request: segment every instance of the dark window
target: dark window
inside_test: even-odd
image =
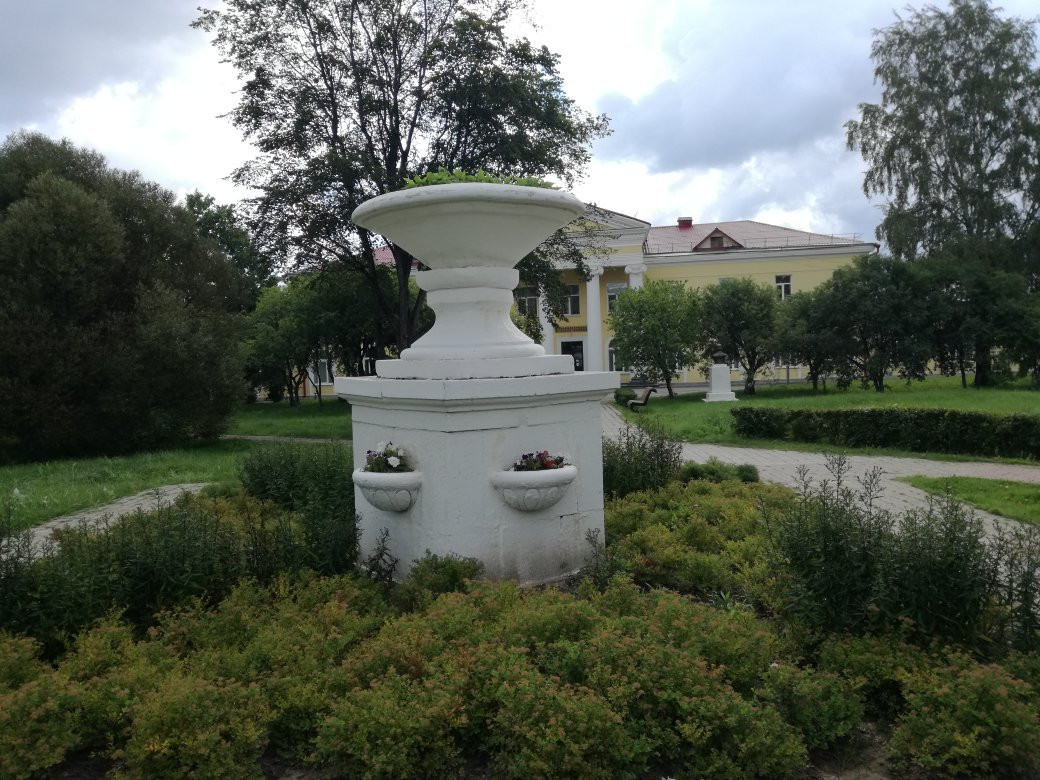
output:
[[[576,285],[565,285],[564,315],[580,315],[580,306],[579,287]]]
[[[628,288],[628,284],[624,282],[617,283],[607,283],[607,295],[608,311],[612,311],[618,296],[622,291]]]
[[[791,275],[775,275],[775,284],[779,297],[782,299],[789,297],[792,293]]]
[[[517,287],[514,292],[514,297],[517,309],[519,313],[531,319],[538,320],[538,314],[539,296],[537,287]]]
[[[710,236],[710,248],[715,249],[719,249],[724,248],[724,236]]]

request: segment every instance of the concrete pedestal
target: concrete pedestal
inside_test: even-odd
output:
[[[414,561],[429,551],[442,555],[450,553],[481,559],[488,577],[515,579],[524,583],[546,583],[566,577],[585,564],[591,550],[585,538],[589,530],[603,531],[601,404],[619,384],[619,375],[608,372],[471,380],[391,379],[381,377],[337,378],[335,392],[351,402],[355,469],[365,466],[365,453],[380,441],[390,441],[406,450],[411,467],[421,474],[421,484],[410,506],[402,511],[382,509],[369,502],[360,488],[355,495],[361,522],[363,556],[371,552],[383,528],[389,531],[390,552],[399,560],[397,576],[405,576]],[[565,485],[553,471],[532,473],[556,481],[539,497],[537,485],[525,484],[506,497],[499,478],[522,454],[542,450],[565,455],[577,474]]]
[[[703,399],[707,402],[733,402],[737,401],[736,395],[732,392],[730,376],[730,367],[726,364],[717,363],[711,366],[710,386],[710,390]]]

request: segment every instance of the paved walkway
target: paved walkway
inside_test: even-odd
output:
[[[39,550],[56,530],[85,523],[97,523],[105,519],[113,519],[142,510],[146,511],[153,510],[161,504],[169,504],[184,492],[195,493],[206,487],[206,483],[185,483],[149,489],[133,495],[121,498],[109,504],[84,510],[71,514],[56,518],[33,528],[33,541]]]
[[[979,462],[953,462],[901,457],[850,455],[846,457],[850,468],[849,477],[856,478],[878,468],[882,470],[881,486],[883,493],[876,505],[894,512],[927,506],[928,494],[896,479],[908,476],[949,477],[959,476],[1023,482],[1040,484],[1040,466]],[[814,482],[830,477],[826,467],[826,457],[821,453],[686,443],[683,447],[683,459],[689,461],[704,462],[711,458],[732,464],[750,463],[757,467],[762,480],[780,483],[796,489],[799,485],[798,470],[804,465]],[[604,435],[615,436],[625,424],[616,408],[609,404],[603,404]],[[992,523],[1007,523],[1006,519],[976,509],[978,516]]]

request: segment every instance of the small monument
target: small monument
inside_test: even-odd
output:
[[[710,375],[710,390],[703,399],[707,402],[733,402],[737,401],[736,395],[732,392],[730,374],[730,369],[726,353],[720,351],[713,355],[714,363],[711,368]]]
[[[581,567],[590,553],[586,533],[603,529],[601,400],[620,384],[615,372],[575,372],[571,356],[551,355],[516,328],[508,317],[519,275],[514,265],[550,234],[584,213],[584,205],[570,194],[542,188],[480,183],[457,183],[409,189],[373,198],[354,211],[352,220],[401,246],[430,269],[415,275],[437,317],[434,326],[398,359],[377,361],[375,377],[336,378],[335,392],[352,403],[356,502],[361,521],[363,552],[370,552],[386,528],[390,553],[399,560],[398,577],[427,551],[479,558],[489,576],[539,584],[564,578]],[[412,472],[374,473],[364,470],[367,451],[387,442],[405,451]],[[512,467],[524,454],[546,452],[565,455],[564,467],[537,471],[512,471]]]

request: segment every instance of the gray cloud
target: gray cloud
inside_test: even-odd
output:
[[[797,149],[839,132],[844,122],[855,116],[857,103],[877,99],[869,57],[872,29],[893,21],[891,11],[877,2],[832,4],[741,0],[702,12],[685,10],[661,43],[676,69],[677,76],[636,101],[616,94],[603,97],[598,107],[611,117],[614,135],[600,143],[597,152],[607,158],[645,160],[655,172],[728,166],[760,153]]]
[[[170,58],[198,39],[201,46],[203,35],[188,26],[197,15],[196,2],[181,0],[5,0],[0,27],[0,72],[3,76],[3,87],[0,93],[0,128],[12,129],[47,119],[72,97],[96,89],[98,85],[133,79],[147,84],[162,76]]]

